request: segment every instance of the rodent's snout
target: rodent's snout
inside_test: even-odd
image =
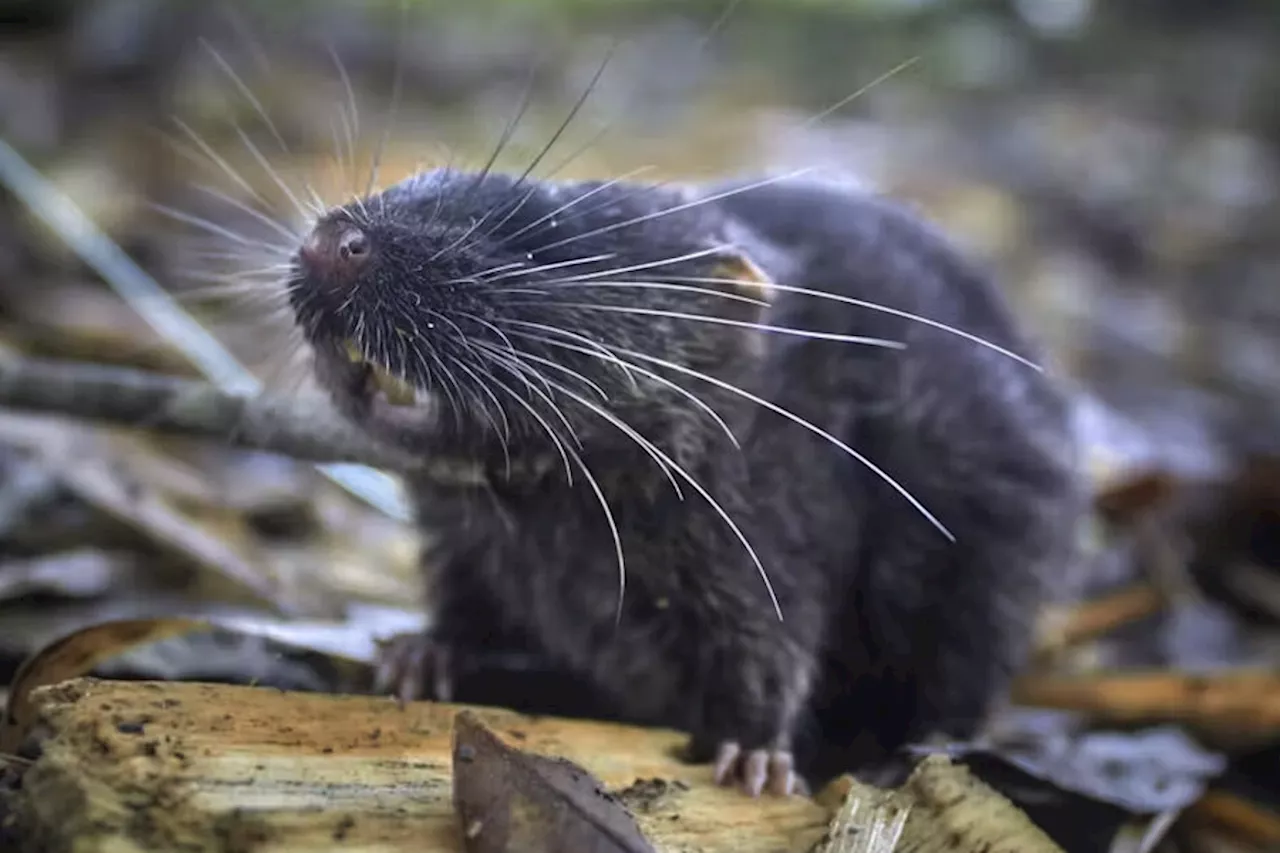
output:
[[[349,222],[329,221],[318,224],[306,238],[299,250],[299,259],[309,272],[327,281],[340,284],[349,282],[360,270],[366,262],[370,253],[370,239],[360,228]]]

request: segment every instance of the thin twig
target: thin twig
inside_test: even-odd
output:
[[[227,351],[217,339],[174,303],[173,299],[115,243],[70,199],[32,167],[16,150],[0,138],[0,182],[44,222],[163,338],[173,344],[207,377],[227,392],[247,392],[259,389],[259,381]],[[408,519],[408,510],[393,481],[379,472],[349,465],[323,465],[320,471],[339,485],[394,518]]]
[[[323,397],[284,397],[244,391],[222,391],[209,383],[142,371],[84,363],[27,358],[0,359],[0,407],[106,422],[172,434],[204,438],[243,447],[265,450],[312,462],[353,462],[393,471],[404,471],[416,466],[414,460],[390,448],[375,443],[337,414]]]

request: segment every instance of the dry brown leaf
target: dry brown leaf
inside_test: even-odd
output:
[[[25,660],[16,673],[9,687],[9,698],[0,727],[0,753],[17,753],[34,722],[29,694],[36,688],[84,675],[100,663],[139,645],[211,627],[211,623],[193,619],[169,618],[125,620],[102,623],[72,633],[49,644]]]
[[[472,713],[464,710],[455,717],[453,759],[454,805],[461,824],[465,849],[471,853],[649,853],[656,853],[628,811],[589,772],[573,762],[523,752],[506,745]]]

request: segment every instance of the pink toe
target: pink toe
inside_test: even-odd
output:
[[[771,793],[780,796],[788,796],[794,791],[796,779],[793,769],[793,760],[790,753],[778,752],[770,756],[768,763],[769,788]]]
[[[763,792],[766,782],[769,778],[769,758],[767,753],[761,749],[750,752],[746,760],[743,776],[744,789],[753,797],[757,797]]]
[[[739,745],[735,742],[724,742],[719,745],[714,766],[713,777],[716,784],[723,785],[727,784],[731,779],[741,751]]]

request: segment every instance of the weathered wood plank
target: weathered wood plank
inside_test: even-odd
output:
[[[401,708],[389,699],[321,695],[219,685],[115,682],[81,679],[38,690],[33,695],[44,754],[25,775],[18,815],[55,850],[98,851],[224,850],[281,853],[285,851],[461,851],[461,839],[451,800],[451,732],[456,706],[416,702]],[[483,721],[509,743],[525,750],[570,758],[596,775],[627,804],[657,849],[674,853],[798,853],[812,849],[826,829],[832,813],[806,797],[752,799],[711,784],[709,767],[685,765],[674,756],[684,735],[601,723],[529,717],[501,710],[475,709]]]

